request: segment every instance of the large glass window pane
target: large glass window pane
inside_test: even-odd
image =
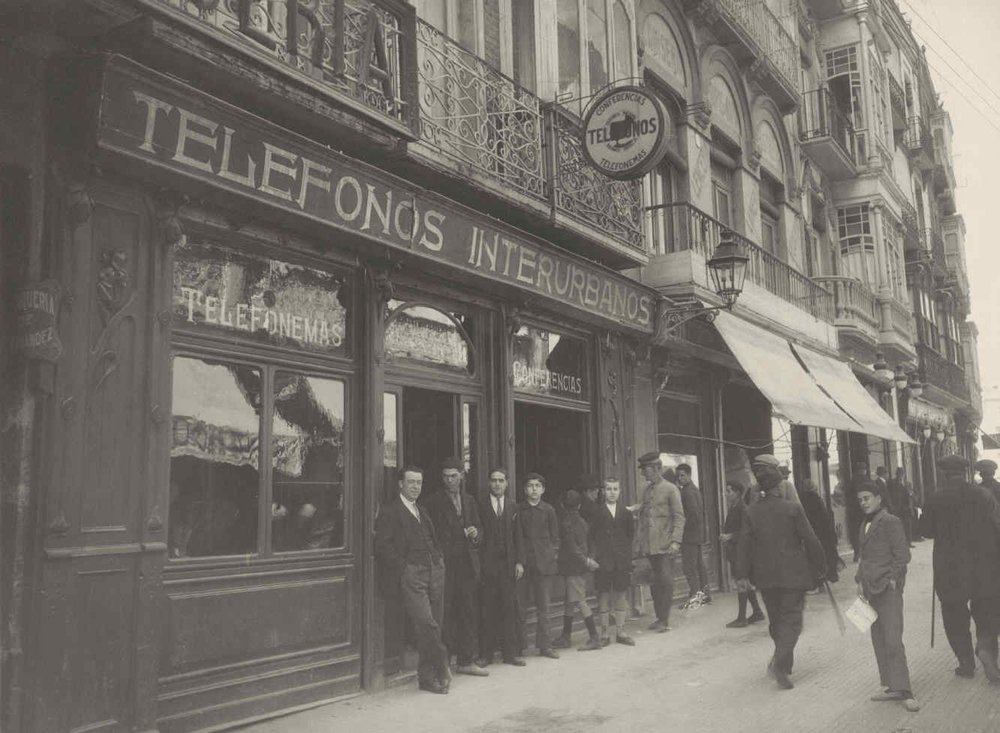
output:
[[[183,243],[175,248],[173,283],[173,311],[176,325],[231,338],[248,338],[269,344],[325,353],[346,354],[349,297],[344,279],[335,274],[203,243]]]
[[[344,383],[338,380],[318,378],[279,371],[274,375],[271,445],[273,477],[272,508],[273,547],[277,551],[287,551],[339,547],[344,545],[345,407]]]
[[[173,359],[173,404],[168,533],[169,554],[171,558],[241,554],[254,552],[257,546],[261,388],[261,371],[250,367],[179,356]]]
[[[513,59],[513,71],[514,78],[521,86],[530,91],[535,91],[536,85],[534,5],[534,0],[512,0],[511,5],[514,52]]]
[[[427,306],[415,305],[401,308],[402,302],[393,300],[389,305],[391,313],[385,330],[385,353],[387,360],[399,363],[415,363],[472,373],[474,368],[470,346],[466,337],[471,337],[472,320],[462,314],[449,313]]]
[[[632,62],[632,35],[628,15],[623,2],[615,2],[613,12],[615,47],[615,79],[620,80],[631,76]]]
[[[608,84],[608,33],[605,0],[587,0],[587,47],[590,88],[592,94]]]
[[[580,41],[580,20],[577,0],[557,0],[557,42],[559,73],[558,98],[563,99],[574,99],[580,97],[581,87]]]
[[[467,490],[475,491],[475,482],[478,476],[477,451],[477,438],[479,426],[478,404],[462,402],[462,459],[465,467],[466,485]]]
[[[560,334],[532,326],[522,326],[514,336],[512,373],[514,390],[523,392],[561,397],[578,400],[586,400],[591,390],[586,375],[586,342],[581,339]]]

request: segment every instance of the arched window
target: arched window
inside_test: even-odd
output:
[[[390,311],[385,328],[385,359],[393,363],[449,369],[468,374],[475,373],[475,353],[470,333],[471,319],[460,313],[447,312],[430,305],[392,300],[389,304]]]

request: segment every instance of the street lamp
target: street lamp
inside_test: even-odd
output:
[[[943,426],[939,425],[936,431],[935,436],[938,443],[943,443],[946,434]]]
[[[903,371],[901,367],[897,366],[893,379],[894,384],[897,389],[901,391],[907,387],[908,381],[907,375]]]
[[[910,380],[908,386],[910,397],[921,397],[923,390],[923,384],[920,382],[918,374],[914,374]]]
[[[707,307],[696,299],[681,300],[661,299],[658,316],[658,337],[662,338],[683,324],[703,315],[710,323],[721,309],[731,310],[743,289],[747,272],[749,257],[742,252],[731,230],[723,228],[720,232],[720,242],[711,258],[707,262],[710,278],[716,294],[722,300],[722,305],[717,307]]]
[[[876,359],[873,365],[874,375],[879,382],[884,385],[888,385],[894,378],[895,374],[888,366],[884,359],[882,354],[879,351],[876,355]]]
[[[932,432],[932,427],[928,424],[923,426],[922,431],[923,438],[926,440],[930,440]]]

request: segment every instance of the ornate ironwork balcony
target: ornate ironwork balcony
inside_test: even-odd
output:
[[[965,370],[949,361],[940,354],[921,342],[917,347],[920,363],[926,384],[944,391],[961,400],[966,401],[970,400],[969,388],[965,378]]]
[[[901,208],[901,220],[903,232],[904,251],[918,250],[921,246],[921,239],[917,213],[914,207],[904,202]]]
[[[831,293],[819,283],[809,278],[740,234],[734,232],[733,236],[742,253],[748,256],[747,279],[776,296],[826,322],[833,323],[833,302]],[[659,231],[663,237],[663,251],[667,253],[687,251],[695,251],[706,259],[710,258],[719,242],[720,234],[726,227],[708,214],[688,203],[674,203],[650,208],[654,231]]]
[[[848,334],[857,334],[866,342],[873,346],[878,342],[880,319],[876,296],[860,281],[854,278],[839,276],[814,277],[814,281],[832,291],[834,308],[834,324]]]
[[[888,74],[889,84],[889,93],[892,116],[893,126],[894,131],[904,131],[906,128],[907,115],[906,110],[906,96],[903,88],[899,81],[891,74]]]
[[[467,51],[433,26],[418,19],[417,32],[419,123],[420,139],[435,151],[449,157],[474,176],[483,178],[490,183],[539,200],[547,200],[548,194],[542,149],[543,124],[540,100],[476,55]]]
[[[159,0],[160,4],[176,16],[185,17],[219,33],[221,39],[241,45],[253,55],[261,55],[319,84],[320,88],[383,120],[412,127],[411,107],[405,99],[411,85],[413,9],[400,0],[202,0]]]
[[[817,89],[803,94],[799,112],[799,133],[803,151],[836,180],[855,176],[858,159],[857,137],[849,117],[837,107],[834,97],[827,89]]]
[[[545,104],[546,143],[549,153],[549,166],[553,213],[557,223],[582,224],[590,229],[589,236],[596,230],[633,249],[645,250],[645,241],[641,224],[641,190],[639,181],[616,181],[601,174],[589,163],[584,155],[580,124],[573,115],[557,104]]]
[[[907,121],[903,136],[903,145],[907,152],[913,159],[916,166],[924,171],[930,170],[934,164],[933,142],[925,120],[919,116],[911,116]]]

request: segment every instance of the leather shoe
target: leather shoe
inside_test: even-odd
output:
[[[539,656],[546,657],[552,659],[560,659],[559,655],[553,648],[549,648],[539,650]]]
[[[670,630],[670,628],[668,624],[661,620],[658,619],[652,623],[648,626],[648,630],[653,631],[659,633],[663,633]]]
[[[921,708],[919,704],[914,698],[910,697],[903,700],[903,706],[907,711],[912,712],[916,712]]]
[[[983,665],[984,672],[988,680],[994,684],[1000,683],[1000,668],[997,663],[997,659],[984,649],[977,649],[975,653],[977,657]]]
[[[744,619],[736,619],[726,624],[726,628],[743,628],[748,625],[748,621]]]
[[[746,620],[750,624],[765,620],[766,618],[764,614],[760,612],[755,612]]]
[[[616,643],[629,646],[635,646],[635,642],[634,639],[626,634],[618,634],[615,639]]]
[[[904,693],[896,691],[886,691],[886,692],[873,695],[869,698],[872,701],[878,702],[883,701],[899,701],[904,700]]]
[[[961,665],[958,667],[956,667],[954,671],[955,675],[965,678],[973,678],[975,673],[975,668],[972,666]]]
[[[431,692],[437,694],[448,694],[449,690],[449,687],[438,680],[434,679],[435,680],[420,680],[418,685],[420,690]]]
[[[479,666],[472,664],[459,666],[455,669],[458,674],[463,674],[473,676],[478,676],[482,677],[489,676],[489,671]]]
[[[794,685],[791,681],[786,673],[775,670],[774,675],[776,681],[779,687],[786,690],[793,689]]]
[[[502,661],[505,664],[518,667],[523,667],[527,665],[524,659],[520,657],[512,657],[510,658],[506,658]]]

